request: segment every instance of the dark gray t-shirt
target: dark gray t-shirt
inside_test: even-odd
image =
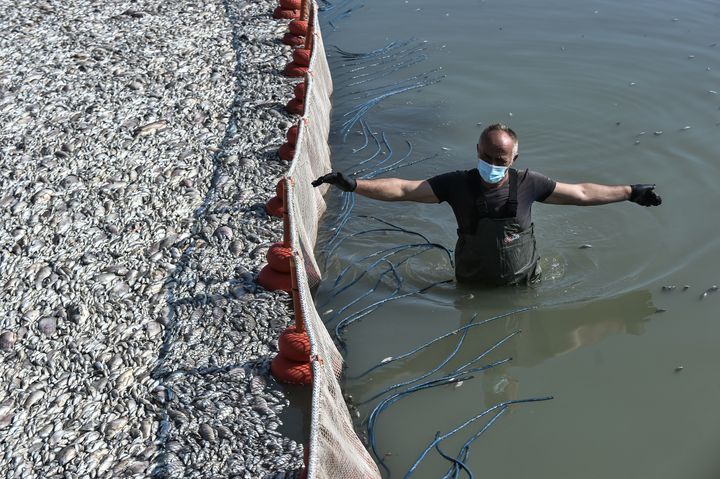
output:
[[[450,172],[433,177],[428,180],[433,192],[440,202],[448,202],[454,212],[460,231],[467,233],[474,233],[479,217],[478,209],[475,205],[475,189],[479,187],[484,192],[487,205],[487,216],[494,218],[507,218],[506,207],[509,191],[509,181],[498,188],[488,189],[483,187],[478,170],[474,168],[470,170]],[[517,220],[523,231],[531,226],[531,208],[534,201],[544,201],[554,190],[556,185],[555,181],[539,173],[527,170],[518,173],[518,197]]]

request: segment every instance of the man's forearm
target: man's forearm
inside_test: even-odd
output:
[[[400,201],[405,199],[405,192],[402,186],[402,181],[395,178],[382,178],[378,179],[366,180],[357,179],[357,186],[354,192],[363,196],[378,200],[387,201]]]
[[[630,200],[631,187],[626,185],[618,185],[614,186],[589,183],[583,183],[578,185],[582,192],[579,199],[579,205],[599,205],[623,201]]]

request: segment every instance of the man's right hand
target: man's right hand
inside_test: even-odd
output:
[[[662,199],[654,190],[656,184],[636,184],[631,186],[631,194],[629,200],[643,206],[657,206],[662,203]]]
[[[318,178],[311,183],[313,187],[317,187],[324,183],[330,184],[346,192],[351,192],[355,190],[357,186],[357,181],[353,178],[346,175],[341,172],[332,172]]]

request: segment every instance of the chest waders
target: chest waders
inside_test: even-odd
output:
[[[509,194],[505,209],[505,218],[489,218],[486,199],[479,178],[470,177],[478,218],[478,222],[474,232],[465,232],[458,229],[458,239],[455,250],[456,277],[459,282],[480,283],[491,285],[507,285],[526,284],[536,281],[539,277],[539,269],[537,265],[536,243],[532,225],[523,231],[517,219],[518,175],[516,169],[509,169]]]

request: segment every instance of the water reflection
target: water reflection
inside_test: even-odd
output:
[[[476,366],[493,363],[511,357],[512,361],[494,367],[477,376],[474,382],[480,382],[484,404],[489,407],[500,402],[519,398],[520,384],[513,371],[518,368],[535,368],[551,358],[571,353],[581,348],[596,345],[610,336],[619,334],[640,335],[645,332],[646,323],[655,316],[656,310],[649,291],[639,290],[614,297],[565,307],[532,309],[472,328],[458,354],[441,370],[447,373],[471,360],[503,338],[517,331],[521,331],[482,359]],[[361,401],[369,399],[384,387],[415,378],[431,370],[449,356],[458,344],[459,335],[454,335],[397,364],[379,369],[368,375],[348,382],[347,386]],[[460,313],[460,325],[468,324],[482,311],[476,322],[490,317],[495,313],[487,313],[490,291],[463,294],[465,289],[457,288],[454,309]],[[436,323],[432,332],[414,340],[416,344],[388,353],[395,357],[438,336]],[[442,329],[443,333],[454,329],[455,322],[447,322]],[[424,328],[419,320],[415,328],[416,333]],[[349,372],[350,377],[360,372],[352,368]],[[517,306],[506,306],[506,312]]]
[[[490,406],[499,402],[519,398],[520,384],[511,371],[516,368],[534,368],[554,357],[569,354],[581,348],[596,345],[610,336],[619,334],[640,335],[644,333],[647,322],[654,317],[657,309],[653,304],[650,291],[642,290],[628,293],[612,298],[594,301],[570,307],[547,310],[535,310],[487,324],[481,335],[486,338],[499,338],[515,330],[523,331],[505,344],[501,350],[488,357],[488,362],[509,356],[513,358],[512,362],[501,365],[487,371],[481,378],[485,406]],[[483,297],[464,298],[455,303],[464,321],[468,321],[483,304]]]

